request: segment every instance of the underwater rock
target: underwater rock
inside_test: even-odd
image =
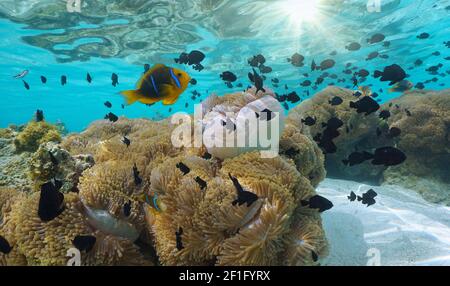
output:
[[[416,90],[408,92],[386,104],[382,107],[391,111],[391,116],[388,120],[389,127],[395,127],[401,129],[401,134],[393,139],[396,145],[407,155],[407,159],[403,164],[387,169],[383,175],[383,184],[395,184],[418,191],[429,201],[450,205],[450,179],[448,175],[449,171],[450,153],[450,89],[439,91],[424,91]]]
[[[63,149],[57,144],[53,142],[49,142],[41,145],[37,151],[33,154],[29,164],[29,170],[30,176],[33,181],[35,186],[38,186],[52,179],[57,179],[63,182],[63,184],[60,191],[64,193],[72,191],[77,191],[76,186],[77,188],[78,181],[83,171],[93,166],[95,162],[91,155],[79,155],[72,157],[69,152]]]
[[[333,140],[337,148],[336,152],[332,154],[325,154],[325,165],[328,177],[346,179],[361,182],[369,182],[376,185],[393,184],[417,191],[430,201],[446,204],[450,204],[450,182],[448,178],[448,162],[450,162],[450,144],[449,140],[450,126],[450,93],[447,89],[439,92],[414,90],[381,106],[380,110],[388,110],[390,115],[385,121],[375,113],[368,115],[362,115],[349,108],[349,102],[355,100],[352,91],[335,87],[329,87],[303,102],[291,111],[286,121],[287,126],[292,126],[302,134],[313,137],[324,130],[322,123],[326,123],[330,118],[338,118],[343,121],[343,126],[338,129],[339,136]],[[407,160],[398,166],[387,167],[371,165],[370,160],[354,166],[347,166],[341,162],[354,152],[370,152],[382,146],[394,146],[406,154]],[[338,96],[343,99],[343,103],[336,106],[329,104],[328,99]],[[301,120],[309,116],[316,119],[316,123],[311,126],[303,125]],[[388,131],[395,127],[400,131],[398,136],[390,136]],[[294,150],[288,150],[291,154]]]
[[[382,178],[382,173],[386,167],[374,166],[369,162],[365,162],[355,167],[347,167],[341,161],[346,158],[353,152],[357,150],[369,150],[379,147],[379,144],[387,144],[391,142],[387,137],[381,138],[377,138],[377,128],[384,130],[387,128],[386,123],[377,116],[376,112],[369,115],[358,113],[350,107],[350,102],[359,100],[353,95],[354,91],[337,87],[329,87],[317,93],[311,98],[304,101],[296,107],[291,110],[286,121],[288,125],[294,126],[303,134],[313,138],[320,134],[322,134],[325,128],[322,124],[326,124],[331,118],[337,118],[343,122],[343,126],[337,129],[340,135],[332,140],[338,150],[334,153],[325,154],[325,167],[327,171],[327,175],[333,177],[345,178],[360,181],[370,181],[378,184]],[[312,126],[308,126],[301,121],[309,116],[316,119],[316,123]],[[330,100],[337,96],[342,99],[343,103],[339,105],[334,105],[330,104]]]

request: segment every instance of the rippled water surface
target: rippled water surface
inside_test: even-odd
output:
[[[43,0],[1,0],[0,5],[0,61],[2,67],[0,71],[0,126],[26,123],[37,109],[43,109],[48,120],[64,122],[70,131],[81,131],[92,121],[103,117],[107,111],[102,102],[109,100],[113,105],[112,112],[129,117],[163,118],[169,115],[168,108],[158,104],[151,107],[136,105],[123,109],[119,107],[123,101],[118,91],[132,88],[142,72],[144,64],[162,63],[183,68],[198,80],[198,85],[189,87],[171,111],[192,110],[194,102],[199,102],[212,92],[222,94],[243,89],[237,87],[227,88],[219,77],[220,73],[227,70],[234,72],[245,87],[249,84],[247,73],[251,70],[246,59],[261,52],[274,72],[267,74],[266,85],[270,87],[271,78],[279,78],[281,82],[276,91],[281,93],[294,90],[303,95],[307,90],[313,95],[314,89],[301,87],[299,83],[305,80],[304,73],[310,73],[310,63],[314,59],[317,63],[332,57],[337,65],[326,72],[347,78],[346,84],[328,77],[317,89],[324,89],[329,83],[347,87],[351,76],[342,73],[347,63],[372,71],[394,63],[401,65],[409,74],[409,80],[416,83],[438,78],[425,85],[427,89],[441,89],[449,87],[450,62],[444,58],[450,57],[450,50],[443,43],[450,40],[450,0],[381,0],[380,12],[369,13],[365,0],[278,0],[274,1],[234,0],[194,0],[172,1],[122,0],[81,0],[81,13],[68,13],[65,1]],[[179,66],[172,60],[183,51],[202,50],[206,55],[205,70],[198,72],[187,66]],[[382,33],[390,43],[389,48],[379,44],[369,45],[366,40],[376,33]],[[305,66],[297,69],[285,60],[297,52],[305,56]],[[21,80],[16,80],[12,77],[27,68],[30,72],[26,79],[31,88],[26,91]],[[370,75],[364,85],[373,84],[372,90],[387,89],[388,85],[374,80]],[[345,48],[351,41],[363,44],[361,50],[352,53]],[[440,63],[444,64],[439,74],[431,75],[424,70]],[[375,51],[390,57],[366,61],[367,55]],[[113,71],[119,75],[119,87],[112,87],[110,78]],[[400,94],[383,92],[380,98],[384,101]],[[63,74],[68,76],[68,85],[62,87],[58,81]],[[192,101],[190,93],[196,89],[203,95]],[[421,40],[416,37],[425,32],[431,34],[428,39]],[[85,78],[88,71],[93,77],[93,84],[88,84]],[[49,81],[45,86],[40,83],[40,75],[45,75]],[[322,72],[314,72],[310,78],[313,82]],[[413,65],[420,58],[424,63],[420,68]],[[337,52],[336,56],[329,56],[333,51]]]

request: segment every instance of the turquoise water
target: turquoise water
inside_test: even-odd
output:
[[[369,13],[366,7],[367,1],[324,0],[319,2],[313,19],[303,13],[296,14],[295,8],[303,7],[302,0],[256,1],[151,1],[97,1],[83,1],[82,13],[68,13],[64,3],[51,1],[19,1],[5,0],[0,3],[0,95],[0,127],[25,123],[31,119],[36,109],[43,109],[47,121],[62,121],[72,132],[84,130],[93,120],[101,119],[110,111],[122,117],[160,119],[178,111],[192,112],[194,103],[198,103],[210,93],[222,94],[243,90],[237,87],[228,89],[218,75],[227,70],[234,72],[244,87],[250,84],[246,74],[252,69],[247,63],[247,59],[262,52],[273,72],[266,75],[265,85],[281,94],[294,91],[302,96],[307,89],[312,96],[316,90],[301,87],[300,83],[309,78],[313,83],[322,72],[311,73],[310,65],[313,58],[319,65],[322,60],[333,58],[337,65],[326,72],[342,77],[347,62],[372,72],[395,63],[403,67],[409,75],[408,79],[415,84],[437,77],[438,81],[425,84],[426,89],[438,90],[450,87],[450,61],[444,59],[450,56],[450,50],[443,43],[450,40],[450,1],[399,1],[381,1],[381,13]],[[150,107],[138,104],[121,109],[123,98],[118,94],[122,90],[132,89],[142,72],[144,63],[161,63],[186,70],[199,84],[189,87],[174,106],[164,106],[159,103]],[[200,50],[206,54],[205,70],[198,72],[187,66],[175,64],[173,59],[183,51]],[[387,92],[388,86],[370,76],[362,85],[373,84],[372,91],[383,88],[380,98],[383,102],[401,94]],[[365,40],[376,33],[382,33],[391,44],[387,49],[381,43],[370,45]],[[285,60],[297,52],[305,56],[305,66],[297,69]],[[317,91],[332,83],[342,87],[351,86],[349,79],[352,75],[345,75],[346,84],[327,78]],[[24,78],[32,89],[26,90],[21,80],[17,80],[12,77],[26,69],[31,72]],[[367,55],[375,50],[390,58],[365,61]],[[438,75],[429,75],[425,69],[440,63],[444,64]],[[362,43],[361,51],[351,52],[344,48],[351,42]],[[113,72],[119,75],[119,86],[111,86],[111,76]],[[68,76],[68,85],[60,86],[60,75]],[[273,88],[271,78],[280,78],[279,88]],[[430,38],[421,40],[416,37],[423,32],[430,33]],[[203,95],[195,100],[190,99],[195,89]],[[422,66],[411,69],[418,58],[425,62]],[[109,100],[114,106],[110,110],[102,104]],[[49,79],[45,86],[40,81],[41,74]],[[94,79],[90,85],[86,80],[88,71]],[[439,56],[431,55],[436,51],[440,52]],[[311,75],[307,78],[303,77],[304,72]],[[336,56],[329,56],[334,51],[338,52]]]

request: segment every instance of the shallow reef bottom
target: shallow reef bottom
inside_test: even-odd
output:
[[[395,185],[375,186],[366,185],[351,181],[332,179],[326,179],[317,187],[317,192],[333,201],[335,207],[322,215],[324,228],[330,245],[330,254],[322,263],[322,265],[374,266],[395,266],[399,265],[422,266],[439,266],[450,265],[450,226],[449,207],[439,206],[425,201],[421,196],[410,190]],[[358,194],[365,192],[370,189],[374,189],[378,193],[377,202],[374,206],[367,207],[356,202],[350,202],[347,198],[349,192],[353,191]]]

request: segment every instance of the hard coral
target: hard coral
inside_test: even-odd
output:
[[[56,127],[48,123],[43,121],[39,122],[31,121],[26,126],[17,136],[14,141],[17,151],[21,152],[24,151],[33,152],[37,150],[41,144],[49,142],[61,142],[61,137]]]
[[[325,154],[325,164],[327,172],[330,176],[336,176],[349,179],[357,178],[361,181],[374,181],[379,184],[383,172],[385,168],[371,165],[370,162],[366,162],[356,167],[347,167],[341,162],[356,150],[369,150],[382,144],[387,144],[391,142],[385,137],[383,142],[376,135],[377,128],[386,128],[375,112],[369,115],[362,114],[358,114],[355,109],[350,108],[350,102],[359,100],[353,95],[354,91],[337,87],[328,87],[291,110],[287,119],[287,124],[293,126],[299,130],[299,132],[312,138],[321,133],[326,128],[321,125],[326,123],[332,118],[337,118],[341,120],[344,125],[338,129],[340,135],[332,141],[337,146],[337,152],[332,154]],[[309,116],[316,119],[316,123],[312,126],[306,126],[301,120]],[[341,105],[333,106],[328,102],[335,96],[339,97],[344,101]]]
[[[390,127],[395,127],[401,129],[401,134],[394,139],[398,147],[408,156],[404,164],[390,168],[384,172],[384,183],[398,184],[419,191],[427,199],[433,202],[438,202],[450,205],[450,180],[448,176],[450,157],[450,90],[445,90],[438,92],[414,90],[382,106],[390,111],[391,115],[388,122]]]

